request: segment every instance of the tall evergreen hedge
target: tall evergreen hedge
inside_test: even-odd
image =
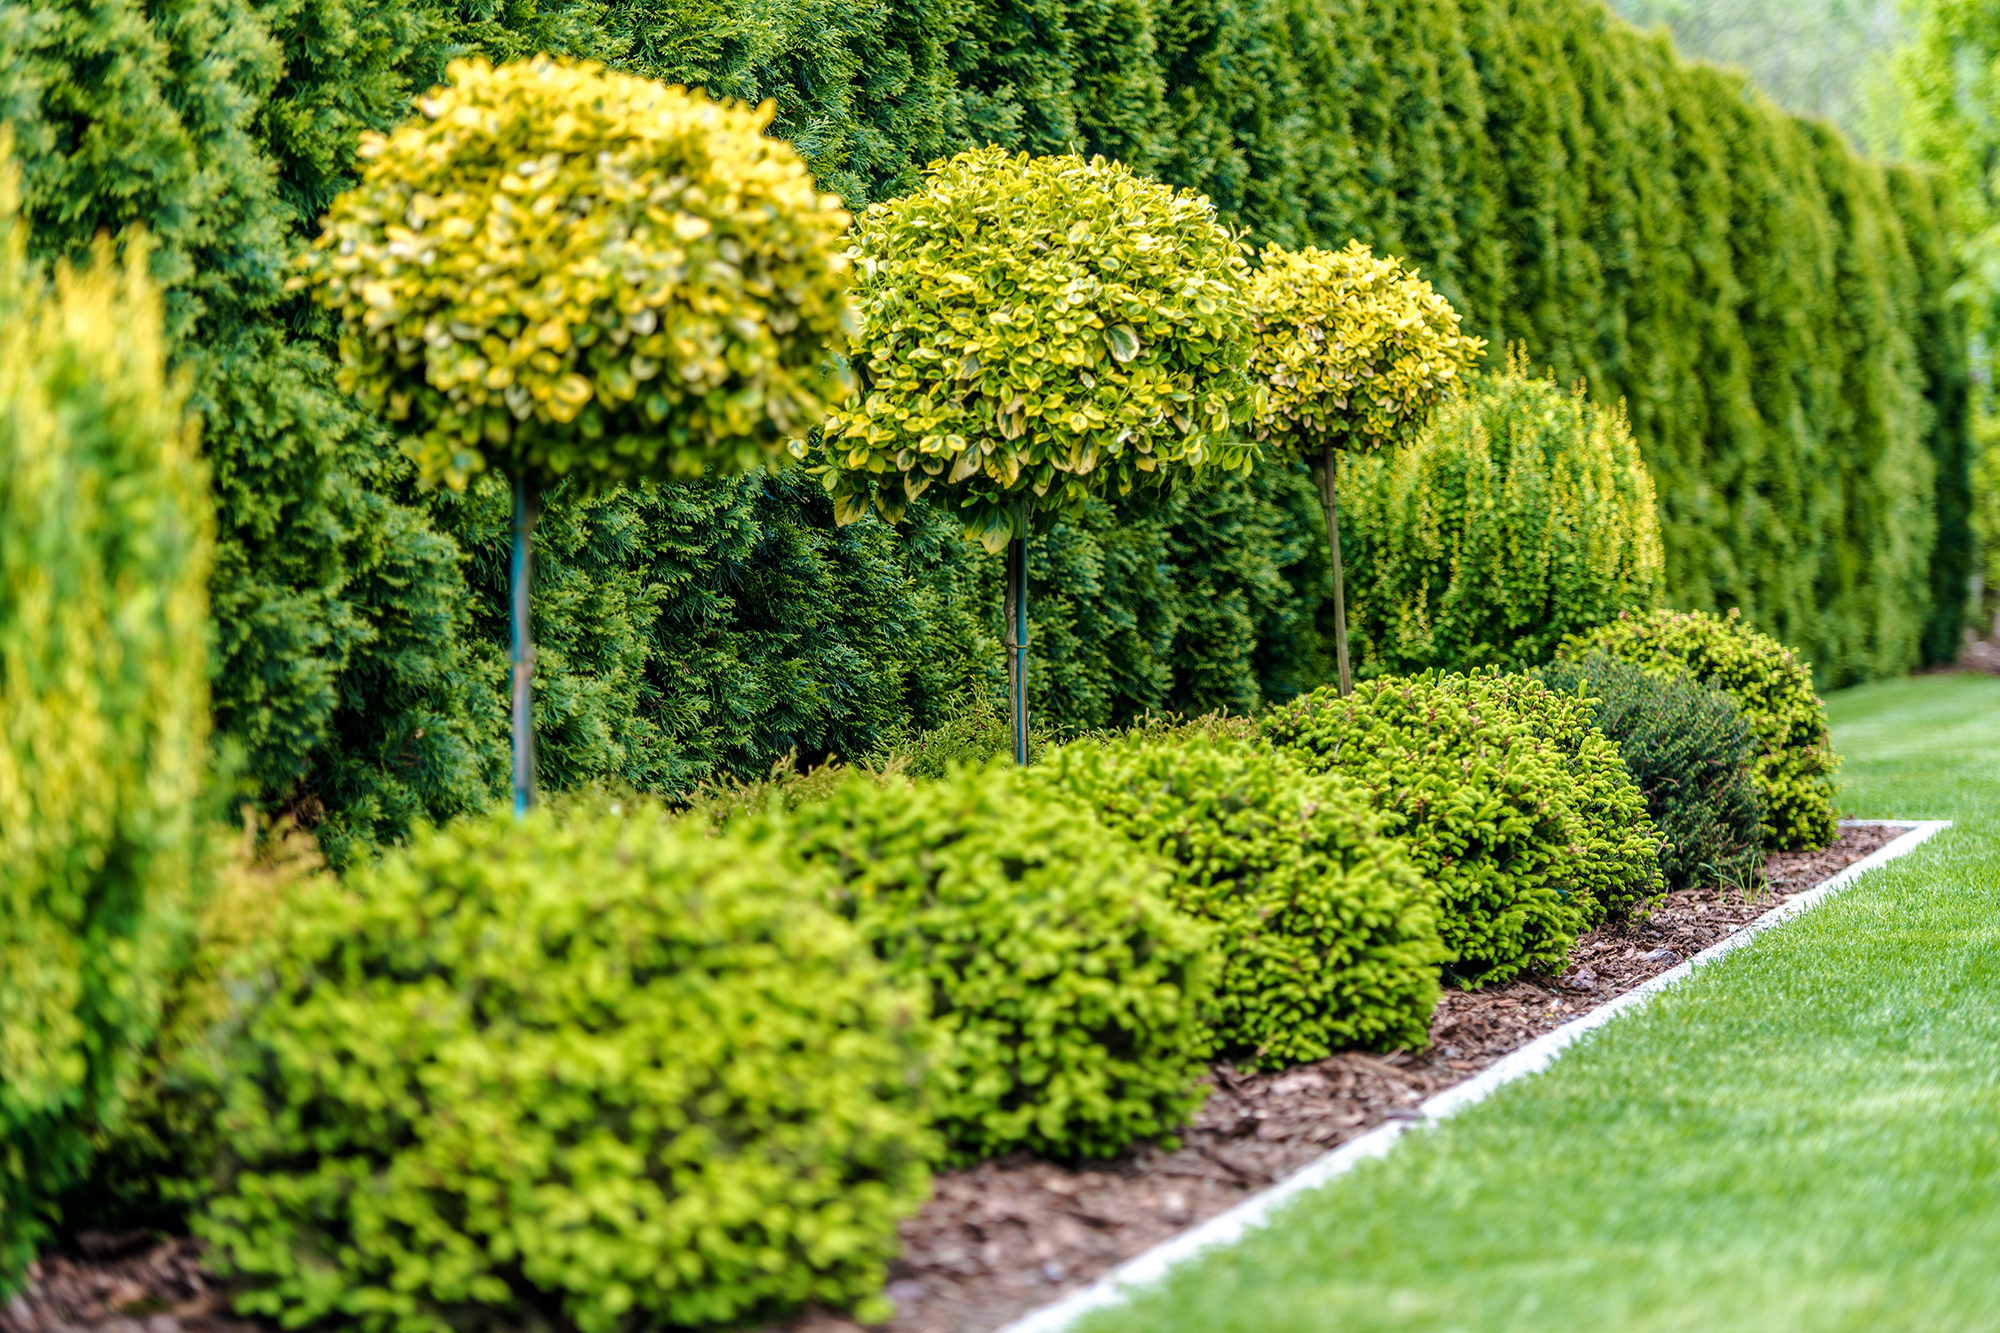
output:
[[[1948,654],[1959,616],[1967,498],[1964,371],[1941,197],[1928,177],[1859,160],[1827,129],[1786,116],[1728,72],[1688,65],[1590,0],[669,0],[471,3],[467,0],[0,0],[0,118],[16,122],[29,213],[42,254],[79,251],[97,231],[146,224],[178,360],[190,369],[217,499],[215,702],[219,729],[242,744],[265,799],[319,816],[330,852],[480,803],[505,773],[491,526],[479,504],[420,492],[381,428],[332,389],[322,326],[278,285],[283,263],[348,176],[359,131],[393,125],[454,54],[565,53],[779,107],[775,126],[854,207],[913,188],[923,162],[971,144],[1104,153],[1209,196],[1258,241],[1339,246],[1354,238],[1414,262],[1496,352],[1510,345],[1606,404],[1624,400],[1661,499],[1668,604],[1743,611],[1812,662],[1823,689]],[[958,688],[992,688],[978,639],[998,640],[997,608],[920,511],[901,530],[833,535],[824,503],[785,478],[610,499],[577,511],[575,582],[537,600],[538,639],[564,649],[570,686],[542,694],[559,739],[543,757],[569,780],[618,772],[670,787],[721,765],[754,772],[784,748],[845,748]],[[1152,706],[1245,705],[1317,683],[1323,568],[1286,473],[1133,516],[1099,510],[1051,539],[1036,574],[1039,715],[1080,726]],[[643,510],[672,530],[668,551],[636,539]],[[893,633],[861,609],[894,608]]]

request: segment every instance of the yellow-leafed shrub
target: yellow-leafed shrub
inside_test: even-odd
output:
[[[1356,240],[1339,252],[1267,246],[1248,288],[1256,329],[1250,371],[1265,396],[1256,431],[1277,456],[1302,456],[1316,463],[1326,448],[1362,452],[1405,442],[1419,430],[1438,403],[1480,359],[1485,341],[1460,332],[1459,316],[1446,299],[1394,257],[1378,258]]]
[[[181,390],[164,372],[160,307],[136,238],[121,263],[102,246],[87,269],[59,267],[49,283],[29,265],[13,172],[0,170],[0,1289],[32,1251],[38,1206],[87,1167],[93,1127],[116,1111],[141,1049],[158,1025],[162,976],[189,908],[199,834],[195,809],[208,738],[206,595],[211,528],[205,484]]]
[[[1341,467],[1344,544],[1354,578],[1349,621],[1362,675],[1411,674],[1425,670],[1524,669],[1547,661],[1566,637],[1658,604],[1664,582],[1664,556],[1653,482],[1622,412],[1530,374],[1518,362],[1502,374],[1474,377],[1415,443],[1393,452],[1345,461]]]
[[[932,166],[923,190],[872,206],[859,221],[855,246],[862,324],[853,355],[860,393],[830,415],[824,433],[826,480],[841,521],[857,519],[873,504],[893,520],[908,502],[937,485],[974,536],[995,552],[1037,515],[1078,511],[1092,491],[1128,491],[1164,466],[1205,464],[1247,471],[1253,452],[1231,439],[1252,414],[1252,392],[1241,371],[1246,348],[1245,261],[1208,199],[1140,177],[1120,163],[1062,155],[1037,157],[987,147]]]
[[[793,148],[764,134],[774,111],[716,104],[701,95],[585,65],[543,59],[493,68],[479,60],[452,64],[449,84],[418,100],[420,115],[391,134],[363,136],[360,185],[336,201],[302,278],[341,319],[342,385],[411,430],[411,448],[427,477],[458,483],[487,467],[548,482],[571,472],[619,480],[748,468],[817,424],[841,383],[826,354],[839,349],[849,314],[847,261],[840,252],[849,217],[835,196],[821,194]]]

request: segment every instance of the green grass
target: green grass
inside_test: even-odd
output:
[[[1803,1330],[2000,1330],[2000,781],[2000,679],[1934,677],[1861,687],[1829,699],[1851,815],[1954,818],[1959,826],[1785,929],[1770,933],[1571,1051],[1543,1076],[1527,1079],[1294,1205],[1268,1229],[1180,1270],[1169,1282],[1085,1323],[1085,1329],[1278,1333],[1294,1330]]]

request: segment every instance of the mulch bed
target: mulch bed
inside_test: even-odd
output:
[[[1433,1018],[1431,1046],[1421,1053],[1348,1053],[1276,1074],[1243,1073],[1223,1064],[1212,1072],[1214,1090],[1177,1148],[1143,1146],[1117,1159],[1080,1170],[1019,1155],[937,1177],[933,1199],[901,1228],[905,1254],[893,1265],[889,1294],[900,1310],[886,1333],[985,1333],[1096,1278],[1112,1267],[1298,1170],[1330,1149],[1393,1118],[1417,1119],[1416,1105],[1544,1034],[1672,967],[1893,839],[1901,829],[1858,826],[1825,851],[1768,855],[1762,891],[1687,890],[1666,895],[1643,920],[1609,926],[1581,937],[1561,978],[1531,978],[1477,992],[1446,990]],[[85,1236],[74,1252],[46,1255],[31,1269],[27,1289],[0,1310],[0,1333],[250,1333],[260,1325],[233,1318],[191,1240]],[[765,1333],[860,1333],[860,1325],[810,1313]]]

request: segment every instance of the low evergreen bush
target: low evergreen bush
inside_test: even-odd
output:
[[[825,799],[752,822],[762,839],[782,845],[805,864],[830,870],[840,883],[836,903],[872,943],[898,983],[926,990],[947,1046],[933,1079],[933,1109],[958,1163],[1022,1148],[1063,1159],[1110,1156],[1141,1138],[1172,1135],[1199,1104],[1215,967],[1210,932],[1165,903],[1166,873],[1123,838],[1025,782],[1011,766],[995,766],[920,784],[858,772]]]
[[[1504,373],[1474,377],[1465,392],[1443,404],[1428,431],[1404,449],[1346,460],[1341,475],[1344,550],[1352,556],[1350,631],[1362,675],[1405,675],[1429,669],[1464,671],[1493,664],[1510,672],[1547,661],[1566,636],[1657,604],[1663,584],[1663,550],[1653,484],[1622,411],[1597,406],[1581,393],[1530,375],[1516,358]]]
[[[1360,683],[1346,700],[1328,686],[1271,713],[1263,724],[1272,743],[1296,753],[1314,771],[1344,774],[1367,791],[1385,818],[1384,831],[1404,838],[1417,867],[1434,886],[1442,941],[1455,957],[1449,971],[1467,986],[1504,981],[1524,971],[1558,972],[1577,933],[1643,901],[1657,887],[1656,836],[1614,746],[1590,725],[1590,708],[1581,700],[1559,696],[1528,678],[1483,674],[1390,678]]]
[[[1343,1048],[1423,1047],[1438,992],[1438,965],[1447,960],[1427,888],[1397,840],[1383,836],[1367,794],[1340,777],[1313,774],[1297,758],[1256,740],[1203,729],[1139,728],[1116,740],[1066,745],[1035,770],[1030,779],[1076,802],[1173,868],[1170,899],[1179,909],[1216,926],[1222,965],[1216,988],[1221,1052],[1267,1070],[1317,1060]]]
[[[1566,641],[1561,654],[1571,659],[1599,651],[1637,664],[1660,676],[1686,676],[1725,691],[1733,698],[1760,745],[1753,769],[1764,801],[1763,840],[1767,849],[1789,851],[1826,847],[1838,836],[1833,777],[1839,762],[1832,749],[1824,703],[1814,692],[1811,668],[1782,643],[1750,627],[1735,610],[1719,617],[1709,613],[1659,610],[1647,615],[1631,615]]]
[[[431,1333],[472,1326],[536,1327],[557,1319],[586,1333],[733,1325],[813,1302],[881,1317],[883,1263],[897,1251],[897,1223],[926,1197],[932,1143],[919,1100],[928,1035],[921,998],[891,984],[857,932],[821,906],[833,884],[731,836],[643,811],[619,816],[460,821],[352,873],[345,888],[326,879],[307,885],[269,966],[266,992],[227,1042],[225,1187],[204,1209],[195,1227],[240,1290],[238,1309],[282,1322]]]
[[[1534,674],[1556,693],[1579,694],[1595,701],[1594,725],[1617,744],[1628,772],[1646,798],[1648,813],[1663,839],[1660,862],[1667,883],[1675,889],[1723,883],[1742,887],[1755,879],[1761,864],[1762,797],[1751,768],[1758,752],[1757,741],[1731,695],[1683,677],[1660,676],[1623,660],[1596,653],[1577,661],[1557,661]]]
[[[6,1291],[44,1234],[43,1213],[57,1192],[89,1171],[95,1131],[116,1117],[159,1019],[163,988],[195,902],[201,793],[208,754],[207,597],[212,518],[183,385],[165,373],[160,297],[146,274],[146,244],[133,237],[121,262],[103,244],[86,266],[58,265],[52,283],[29,261],[8,132],[0,127],[0,1292]]]

